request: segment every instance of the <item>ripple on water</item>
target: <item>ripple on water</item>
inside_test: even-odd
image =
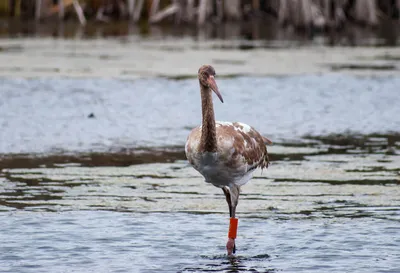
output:
[[[13,79],[1,78],[3,104],[0,108],[0,139],[8,140],[0,142],[0,153],[19,153],[103,151],[113,149],[126,149],[142,147],[156,147],[178,145],[182,148],[190,129],[198,125],[201,112],[197,80],[193,79],[179,81],[156,78],[127,81],[107,79]],[[346,75],[298,76],[253,78],[245,77],[219,80],[219,85],[226,102],[223,104],[215,103],[216,116],[218,120],[242,121],[253,126],[263,134],[275,141],[282,139],[296,139],[305,135],[317,136],[338,133],[354,132],[362,134],[396,132],[400,126],[398,111],[400,100],[397,92],[400,81],[398,77],[354,77]],[[91,113],[96,118],[87,118]]]
[[[82,272],[243,272],[319,272],[327,270],[337,272],[370,272],[371,268],[376,272],[396,272],[400,267],[400,253],[398,249],[398,224],[387,220],[363,218],[351,221],[342,219],[290,220],[286,221],[254,218],[245,218],[240,220],[237,244],[237,256],[230,258],[223,254],[228,222],[226,218],[216,215],[203,215],[164,213],[128,213],[89,211],[82,212],[40,213],[33,220],[30,213],[19,212],[6,215],[1,213],[0,241],[0,258],[3,272],[35,272],[40,271],[63,272],[73,269]]]
[[[369,272],[372,268],[378,272],[400,272],[400,261],[398,227],[400,221],[399,138],[398,134],[348,134],[296,137],[307,132],[333,132],[354,129],[365,133],[375,129],[381,132],[398,127],[397,102],[397,78],[377,78],[303,77],[252,79],[256,88],[245,93],[237,91],[249,82],[249,78],[227,79],[220,83],[230,92],[231,104],[241,109],[235,113],[217,105],[216,112],[228,119],[235,119],[235,115],[254,121],[254,125],[269,136],[285,132],[270,148],[272,163],[267,171],[255,173],[254,179],[243,188],[237,212],[239,218],[238,255],[233,258],[226,257],[224,248],[228,226],[227,206],[221,190],[204,183],[202,178],[185,160],[182,142],[200,114],[197,103],[182,116],[178,111],[162,111],[163,107],[179,107],[170,92],[178,92],[182,105],[189,108],[197,93],[190,93],[191,81],[156,80],[153,87],[149,88],[149,81],[125,82],[108,80],[95,85],[91,81],[69,80],[5,80],[7,103],[0,108],[5,112],[0,117],[12,120],[1,123],[0,137],[11,141],[0,143],[0,151],[30,150],[38,140],[47,145],[38,147],[45,149],[66,145],[81,152],[94,143],[95,149],[124,147],[108,153],[58,153],[36,157],[29,155],[3,156],[0,161],[0,261],[4,272],[66,272],[72,269],[82,272]],[[160,105],[161,111],[155,112],[162,120],[148,119],[141,104],[130,103],[133,96],[148,105]],[[29,110],[33,102],[43,106],[39,111],[29,111],[32,121],[27,124],[25,107]],[[358,106],[364,119],[347,119]],[[161,86],[168,86],[164,93],[152,96]],[[113,96],[106,92],[108,87],[119,87]],[[253,107],[254,101],[266,101],[260,108]],[[285,109],[294,104],[295,116]],[[159,147],[137,149],[138,144]],[[61,135],[58,130],[64,131],[72,130],[69,136]],[[15,145],[22,142],[14,134],[22,137],[26,146]],[[275,127],[270,124],[278,119],[283,122]],[[337,87],[335,96],[326,88]],[[95,118],[87,119],[88,112],[95,112]],[[171,120],[169,127],[165,128],[165,120]],[[289,100],[279,106],[282,97]],[[149,144],[147,136],[155,136]],[[50,134],[42,136],[43,129]],[[15,133],[12,126],[21,131]],[[48,99],[43,100],[43,91]]]
[[[138,164],[124,167],[112,166],[88,167],[80,165],[59,165],[52,167],[9,168],[3,169],[0,174],[0,202],[2,210],[9,211],[20,209],[35,211],[91,210],[95,209],[111,211],[140,212],[182,212],[200,214],[226,214],[227,208],[221,190],[203,182],[203,178],[185,161],[169,163]],[[274,159],[269,169],[262,172],[256,170],[254,179],[242,189],[241,199],[238,211],[242,217],[252,217],[285,219],[300,218],[358,218],[367,217],[399,220],[399,183],[398,169],[400,157],[396,155],[387,155],[381,152],[371,153],[361,150],[357,153],[325,153],[326,147],[313,147],[321,152],[309,151],[306,159],[275,159],[275,153],[270,156]],[[303,149],[292,147],[286,153],[295,154]],[[89,161],[86,165],[90,166],[95,162]],[[14,166],[11,160],[7,165]]]

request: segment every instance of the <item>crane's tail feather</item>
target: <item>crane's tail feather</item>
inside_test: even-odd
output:
[[[262,138],[265,144],[268,145],[272,145],[273,143],[271,140],[263,136],[262,137]]]

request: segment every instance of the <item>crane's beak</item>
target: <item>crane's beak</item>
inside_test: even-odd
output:
[[[209,76],[207,80],[208,83],[210,88],[213,90],[218,97],[223,104],[223,100],[222,96],[219,91],[214,76]]]

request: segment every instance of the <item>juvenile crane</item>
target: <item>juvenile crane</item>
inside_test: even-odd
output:
[[[235,253],[235,241],[237,229],[237,218],[235,218],[235,214],[240,192],[240,187],[247,183],[252,177],[253,173],[258,167],[262,169],[268,167],[269,161],[266,144],[273,144],[270,140],[262,136],[253,128],[246,124],[238,122],[227,122],[215,121],[212,97],[213,90],[223,104],[223,100],[215,80],[215,69],[210,65],[202,65],[198,71],[198,76],[201,92],[202,116],[202,124],[191,131],[187,139],[185,150],[186,156],[190,164],[205,178],[205,182],[210,183],[222,189],[224,193],[229,207],[230,219],[230,225],[226,247],[228,255]]]

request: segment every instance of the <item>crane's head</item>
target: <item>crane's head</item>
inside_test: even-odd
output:
[[[211,90],[213,90],[223,104],[223,99],[218,89],[215,79],[216,74],[214,68],[210,65],[202,65],[198,71],[198,75],[199,81],[201,85],[207,88],[211,88]]]

